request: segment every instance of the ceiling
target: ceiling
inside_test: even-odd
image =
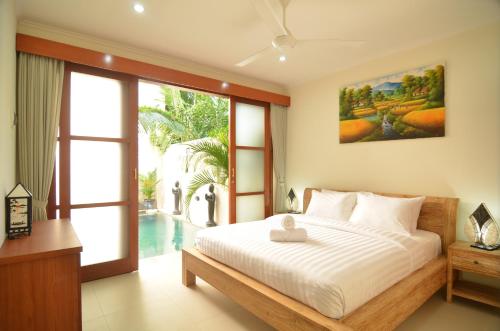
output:
[[[421,44],[479,26],[500,20],[500,0],[291,0],[286,15],[288,28],[296,38],[332,38],[362,40],[366,41],[362,46],[353,48],[336,47],[333,43],[318,43],[296,48],[289,52],[287,62],[280,63],[277,56],[265,57],[245,67],[235,67],[236,63],[269,45],[274,36],[260,18],[250,0],[141,0],[146,10],[141,14],[136,13],[133,9],[134,0],[17,0],[18,20],[26,19],[173,56],[286,86],[293,86],[328,75],[334,72],[398,50],[411,48]]]

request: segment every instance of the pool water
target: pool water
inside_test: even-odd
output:
[[[191,224],[175,216],[168,215],[163,213],[157,213],[153,214],[139,215],[139,258],[146,258],[182,250],[184,248],[193,247],[196,234],[201,228]]]

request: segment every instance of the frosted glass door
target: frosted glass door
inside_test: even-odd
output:
[[[268,172],[266,168],[266,159],[270,150],[268,126],[265,122],[269,120],[269,107],[265,104],[240,100],[233,100],[231,110],[232,145],[231,152],[231,172],[232,206],[231,218],[233,222],[243,222],[261,220],[267,216],[269,207]]]
[[[135,175],[137,163],[137,79],[117,73],[67,63],[61,115],[56,173],[58,177],[57,204],[61,217],[70,219],[83,247],[81,255],[82,277],[84,281],[137,270],[137,180]]]

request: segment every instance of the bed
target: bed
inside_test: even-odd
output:
[[[307,229],[313,239],[323,234],[318,243],[328,242],[330,234],[335,242],[341,242],[334,235],[339,228],[350,236],[368,236],[367,245],[381,245],[383,251],[387,251],[386,256],[371,257],[376,267],[385,259],[388,263],[380,270],[372,269],[369,286],[357,286],[350,292],[335,292],[335,287],[321,284],[313,276],[321,271],[325,277],[336,277],[340,273],[331,273],[344,265],[340,264],[329,269],[315,271],[314,266],[322,263],[321,249],[309,243],[310,247],[286,246],[287,251],[295,247],[303,256],[297,255],[297,261],[283,262],[283,258],[278,258],[277,266],[267,263],[259,255],[245,256],[245,251],[260,251],[261,255],[279,255],[283,246],[261,243],[255,248],[255,242],[245,242],[244,237],[238,238],[236,233],[230,235],[235,243],[226,242],[231,249],[221,249],[218,236],[229,236],[225,231],[233,231],[236,227],[207,231],[198,244],[199,249],[183,250],[183,283],[187,286],[193,285],[197,275],[224,293],[245,308],[278,330],[348,330],[393,329],[410,315],[446,282],[446,261],[444,256],[448,247],[455,239],[455,218],[458,199],[450,198],[427,197],[423,204],[418,221],[419,239],[414,242],[395,237],[381,241],[376,238],[385,234],[378,233],[357,233],[358,229],[342,229],[342,224],[335,224],[327,228],[318,220],[301,219],[302,215],[297,217],[299,224]],[[360,282],[356,277],[359,271],[352,267],[345,269],[336,282]],[[398,281],[386,281],[394,272],[389,272],[389,266],[398,264],[405,260],[412,261],[410,265],[401,267]],[[243,226],[246,232],[258,236],[263,227],[257,222]],[[289,266],[298,263],[301,258],[306,262],[299,270],[311,271],[296,275]],[[308,207],[313,189],[306,189],[304,193],[304,211]],[[378,291],[374,297],[368,300],[362,296],[371,290]],[[306,286],[308,281],[320,284],[308,292]],[[290,275],[282,279],[272,279],[272,274]],[[408,195],[391,194],[380,194],[385,196],[412,197]],[[437,243],[442,246],[436,248]]]

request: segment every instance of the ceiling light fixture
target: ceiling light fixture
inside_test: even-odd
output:
[[[110,63],[112,62],[112,55],[108,54],[107,53],[104,57],[104,62],[109,64]]]
[[[145,9],[144,10],[144,6],[140,3],[135,3],[133,7],[136,12],[139,13],[143,13]]]
[[[287,59],[287,57],[283,54],[279,56],[279,61],[281,62],[285,62]]]
[[[228,88],[229,84],[226,82],[222,82],[221,87],[222,85],[223,90],[224,89]]]

